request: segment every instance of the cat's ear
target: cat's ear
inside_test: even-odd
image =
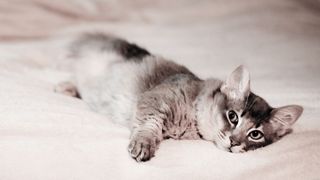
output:
[[[225,81],[221,87],[221,91],[227,95],[228,96],[234,99],[239,98],[244,98],[248,96],[250,92],[250,74],[248,70],[242,65],[238,67],[229,75],[229,76],[226,81]]]
[[[271,115],[270,124],[271,122],[273,129],[278,133],[276,134],[280,137],[290,132],[291,130],[292,125],[296,122],[301,115],[303,111],[303,107],[296,105],[288,105],[290,106],[286,106],[274,109],[271,114],[273,115]]]

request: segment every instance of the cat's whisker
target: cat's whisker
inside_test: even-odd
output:
[[[221,138],[223,141],[225,138],[225,136],[223,132],[219,131],[219,134],[218,134]]]

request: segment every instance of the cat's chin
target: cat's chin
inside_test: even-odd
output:
[[[233,146],[227,149],[229,149],[229,152],[234,153],[241,153],[245,152],[243,145],[239,145],[241,146]]]
[[[244,150],[244,146],[242,145],[239,146],[225,147],[221,145],[217,144],[216,145],[218,149],[232,153],[240,153],[247,152]]]

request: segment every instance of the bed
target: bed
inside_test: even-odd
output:
[[[292,0],[245,0],[240,2],[235,0],[226,1],[210,0],[197,1],[189,0],[182,1],[112,0],[56,0],[1,0],[0,5],[0,168],[0,180],[61,180],[144,179],[312,179],[320,179],[320,90],[320,2],[315,0],[296,1]],[[290,104],[298,104],[304,106],[304,113],[294,127],[294,132],[281,140],[267,147],[245,153],[235,154],[218,150],[212,143],[203,141],[183,141],[167,140],[162,143],[154,158],[150,162],[138,163],[131,159],[126,149],[129,142],[129,130],[94,112],[81,100],[55,93],[53,89],[56,84],[69,78],[71,74],[63,67],[63,56],[69,39],[83,32],[104,32],[119,35],[148,49],[152,52],[173,60],[186,66],[202,78],[215,77],[223,79],[238,65],[243,64],[249,68],[252,78],[252,90],[266,99],[273,106],[280,106]]]

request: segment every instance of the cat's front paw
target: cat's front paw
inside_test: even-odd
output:
[[[142,136],[138,136],[133,138],[132,138],[128,147],[128,150],[132,158],[136,160],[137,162],[146,161],[147,161],[154,156],[156,150],[157,144],[155,138],[144,137]]]

